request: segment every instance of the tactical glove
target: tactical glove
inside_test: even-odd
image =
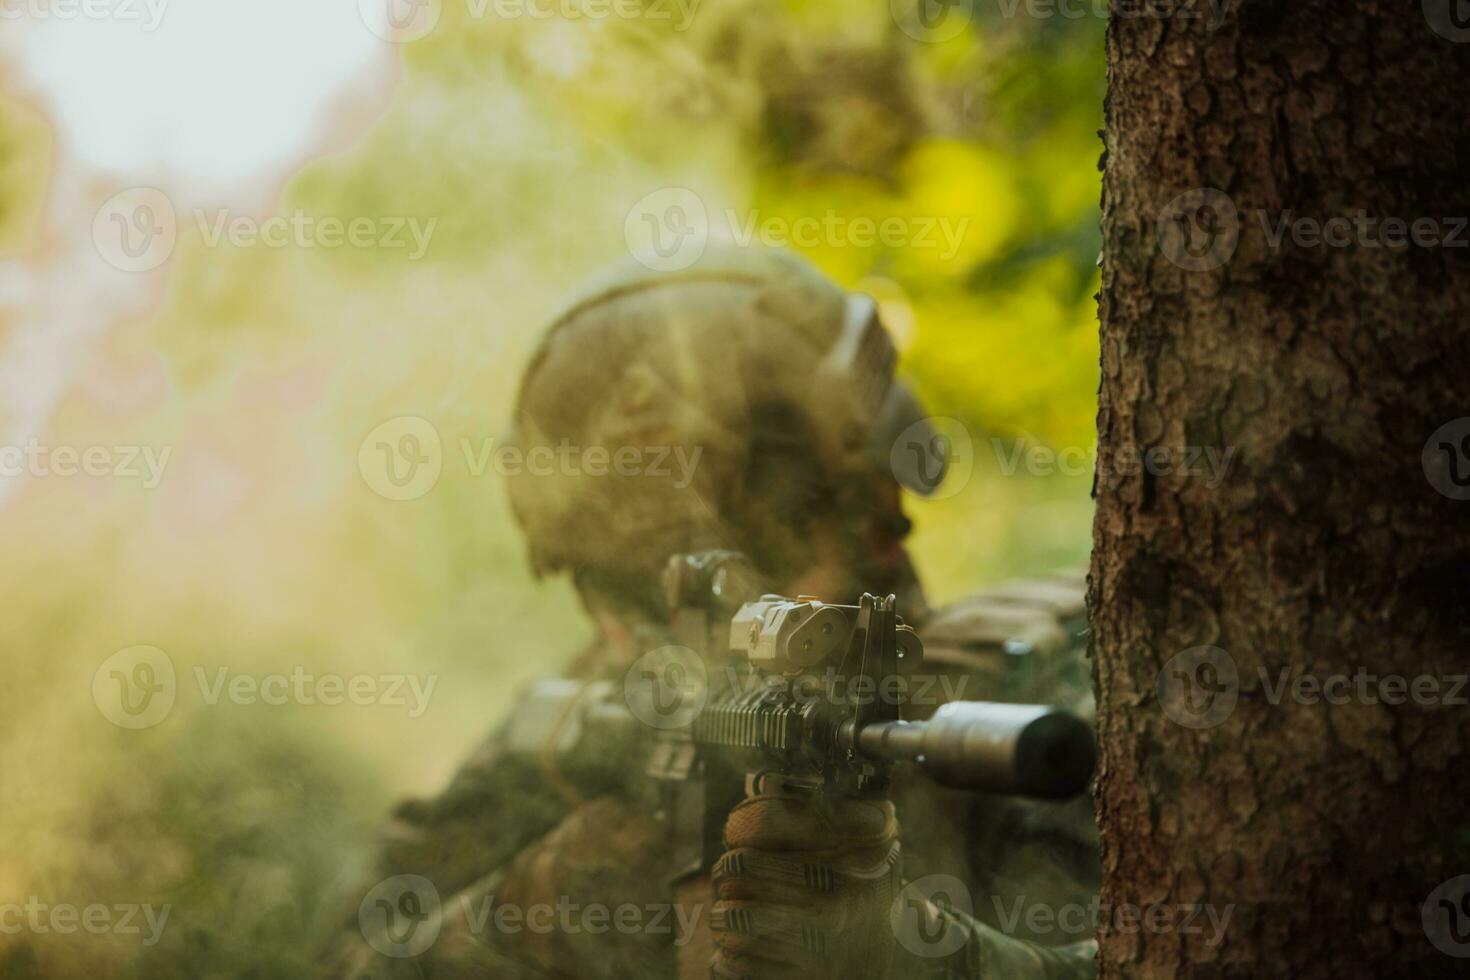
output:
[[[749,797],[731,811],[723,833],[726,851],[711,872],[716,901],[710,923],[717,942],[712,975],[723,980],[763,980],[767,978],[885,976],[896,943],[889,925],[889,909],[900,888],[898,826],[893,805],[885,800],[854,800],[782,789]]]

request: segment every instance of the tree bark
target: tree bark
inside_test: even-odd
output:
[[[1469,789],[1470,708],[1457,681],[1470,667],[1470,498],[1470,359],[1470,24],[1456,42],[1451,0],[1410,4],[1336,0],[1242,0],[1213,28],[1203,2],[1196,18],[1115,10],[1108,29],[1098,474],[1090,598],[1101,754],[1096,792],[1104,869],[1099,965],[1102,978],[1470,976],[1470,876]],[[1389,218],[1433,220],[1441,245],[1404,244]],[[1192,904],[1230,915],[1216,943],[1208,914],[1184,921]],[[1126,906],[1168,908],[1171,921],[1136,919]],[[1327,241],[1294,221],[1336,218]]]

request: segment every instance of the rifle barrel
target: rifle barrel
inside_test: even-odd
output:
[[[865,725],[854,741],[861,753],[875,759],[913,762],[945,786],[973,791],[1057,799],[1071,797],[1086,789],[1094,771],[1096,750],[1090,725],[1071,713],[1046,706],[977,702],[952,702],[941,706],[931,720],[912,722],[881,722]]]

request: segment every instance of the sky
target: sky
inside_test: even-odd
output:
[[[51,112],[62,165],[127,185],[145,182],[174,191],[217,195],[235,193],[278,179],[313,150],[325,126],[355,99],[382,88],[381,80],[391,74],[392,46],[372,30],[365,0],[0,0],[0,36],[26,90]]]

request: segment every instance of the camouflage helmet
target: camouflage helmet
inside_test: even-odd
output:
[[[876,506],[864,488],[887,481],[892,519],[903,523],[895,479],[923,490],[890,467],[890,449],[900,430],[925,423],[916,399],[894,378],[896,351],[871,298],[841,289],[803,260],[784,253],[715,249],[681,272],[656,272],[634,262],[617,265],[599,277],[550,324],[521,381],[509,442],[525,465],[508,475],[511,506],[529,541],[533,568],[539,573],[588,567],[615,573],[653,573],[673,553],[711,548],[740,549],[779,571],[780,554],[792,552],[804,513]]]

